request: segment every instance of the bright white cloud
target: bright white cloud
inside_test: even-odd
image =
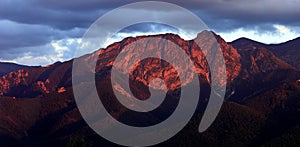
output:
[[[17,59],[8,60],[4,60],[0,59],[1,62],[9,62],[18,64],[31,65],[37,66],[42,65],[47,65],[51,63],[53,63],[57,61],[59,61],[60,58],[59,58],[55,55],[36,56],[33,56],[29,54],[27,54],[21,57],[15,58]]]
[[[252,30],[238,29],[232,32],[227,33],[218,33],[228,42],[230,42],[242,37],[244,37],[260,42],[268,44],[286,42],[286,41],[294,39],[300,36],[300,31],[294,31],[294,29],[296,29],[300,30],[300,28],[296,28],[292,29],[286,26],[276,24],[275,26],[274,24],[274,28],[276,28],[276,31],[262,33],[256,30]]]
[[[291,32],[290,31],[290,29],[282,25],[274,25],[274,26],[277,30],[278,32],[283,34]]]
[[[75,38],[67,38],[69,39],[54,40],[52,41],[48,44],[41,46],[36,47],[36,48],[40,48],[44,50],[48,50],[50,51],[46,54],[36,54],[33,52],[28,52],[14,59],[9,60],[0,58],[0,62],[10,62],[19,64],[32,65],[37,65],[35,66],[41,65],[45,66],[46,65],[51,64],[58,61],[65,61],[70,59],[73,58],[74,52],[77,46],[81,41],[81,39]]]
[[[63,57],[65,51],[69,51],[70,49],[66,46],[62,46],[61,43],[62,40],[58,40],[60,41],[52,41],[51,44],[54,49],[54,50],[57,54],[58,59],[59,58]]]

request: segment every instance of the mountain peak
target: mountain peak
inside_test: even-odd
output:
[[[232,44],[236,44],[238,43],[243,44],[247,44],[245,43],[250,44],[248,43],[255,44],[265,44],[260,42],[244,37],[240,37],[242,38],[239,38],[229,43]]]
[[[181,39],[183,40],[179,35],[171,33],[167,33],[163,34],[158,34],[148,35],[144,35],[132,37],[133,36],[127,37],[125,38],[120,41],[113,43],[109,45],[105,48],[104,49],[104,50],[108,50],[116,47],[117,46],[121,46],[119,45],[123,46],[127,45],[135,41],[140,39],[153,37],[164,38],[169,40],[173,40],[173,41]]]
[[[215,32],[207,30],[205,30],[201,31],[200,33],[198,33],[196,38],[198,38],[210,36],[212,37],[213,36],[217,38],[217,37],[221,37],[215,33]]]

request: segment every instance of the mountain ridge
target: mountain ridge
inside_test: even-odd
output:
[[[22,65],[14,63],[6,62],[0,62],[0,76],[2,76],[14,71],[18,70],[19,69],[30,67],[31,66]]]
[[[98,72],[107,69],[112,66],[112,63],[124,46],[142,38],[157,37],[158,39],[153,41],[160,41],[160,38],[169,40],[178,45],[191,57],[196,66],[197,71],[204,79],[209,80],[209,68],[201,49],[195,44],[195,40],[199,42],[209,42],[205,36],[212,34],[218,42],[222,50],[224,57],[226,66],[228,83],[230,83],[238,78],[244,79],[251,74],[264,71],[273,70],[277,68],[294,70],[291,67],[267,51],[262,49],[254,49],[254,51],[243,51],[234,48],[218,35],[212,32],[204,31],[199,33],[194,40],[184,40],[178,35],[169,33],[165,34],[152,35],[133,37],[129,37],[110,45],[104,49],[100,49],[92,53],[84,55],[78,58],[84,58],[88,62],[86,64],[98,62],[95,71]],[[62,87],[67,88],[71,88],[71,70],[73,59],[62,63],[58,62],[52,65],[45,67],[34,67],[27,69],[23,69],[14,73],[9,73],[11,74],[0,78],[0,94],[5,95],[5,93],[11,93],[8,95],[17,97],[19,96],[10,94],[16,93],[15,88],[9,88],[8,84],[11,86],[18,84],[22,87],[35,87],[32,93],[46,93],[53,92]],[[150,82],[146,80],[144,76],[151,76],[151,74],[156,75],[164,71],[159,70],[157,73],[151,72],[147,75],[143,75],[143,73],[153,67],[149,67],[144,69],[145,71],[140,71],[134,80],[138,80],[146,85]],[[268,55],[271,59],[270,62],[264,59],[260,61],[261,63],[257,63],[251,54],[261,54],[259,55],[254,55],[259,59],[264,58],[269,59],[264,55]],[[39,76],[31,77],[27,75],[33,70],[34,71],[38,69]],[[16,80],[20,82],[7,81],[6,80],[14,77],[22,77],[23,80]],[[241,63],[241,58],[247,58],[250,57],[251,63],[244,60]],[[98,54],[98,58],[94,58],[98,61],[89,61],[92,57]],[[255,64],[265,64],[265,66],[261,66],[262,70],[256,71],[260,68]],[[151,63],[158,67],[160,66],[153,59]],[[241,67],[247,68],[248,72],[242,71]],[[267,63],[263,63],[264,61],[274,63],[274,65]],[[212,46],[212,44],[205,44],[208,46]],[[163,73],[169,73],[167,70]],[[174,79],[171,76],[169,80]],[[129,59],[133,57],[126,57]],[[250,68],[247,66],[253,66]],[[131,56],[130,52],[128,55]]]

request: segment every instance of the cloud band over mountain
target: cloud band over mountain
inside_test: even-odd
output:
[[[84,1],[78,0],[67,1],[51,0],[42,1],[34,0],[25,1],[21,0],[5,0],[0,2],[0,39],[0,53],[1,55],[0,60],[5,61],[9,61],[27,64],[43,65],[51,63],[57,60],[65,60],[69,59],[73,56],[73,52],[80,41],[80,38],[92,23],[99,17],[109,11],[122,5],[138,1],[128,0],[123,1],[95,0]],[[288,40],[300,36],[300,18],[299,20],[300,11],[297,7],[300,3],[299,1],[293,0],[282,1],[276,0],[256,0],[252,1],[230,0],[225,0],[175,1],[165,0],[165,2],[174,3],[190,10],[201,18],[208,26],[211,29],[225,37],[226,41],[231,41],[246,34],[249,38],[263,40],[267,43],[274,43],[279,41],[275,38],[280,38],[281,41]],[[155,32],[160,33],[165,31],[170,28],[160,25],[150,24],[152,25],[139,25],[130,27],[123,31],[121,36],[128,36],[138,34]],[[141,14],[147,15],[149,10],[141,8]],[[180,19],[174,19],[174,21],[186,23]],[[162,14],[169,11],[160,10]],[[174,30],[169,31],[174,32]]]

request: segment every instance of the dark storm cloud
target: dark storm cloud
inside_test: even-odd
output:
[[[48,0],[44,1],[38,0],[29,0],[31,4],[42,7],[52,9],[61,10],[80,11],[92,11],[100,9],[105,9],[107,10],[115,8],[132,2],[137,2],[133,0],[84,0],[63,0],[65,1],[59,0]]]
[[[105,12],[103,11],[102,10],[102,14],[100,10],[91,12],[92,11],[86,12],[80,12],[64,10],[59,10],[44,8],[22,0],[5,0],[1,2],[0,9],[0,19],[5,19],[13,21],[20,23],[31,24],[35,24],[48,25],[54,28],[59,28],[57,29],[65,30],[72,29],[76,27],[83,27],[85,28],[89,26],[95,19]]]
[[[71,30],[67,31],[62,31],[56,30],[48,26],[38,25],[19,24],[14,22],[3,20],[1,21],[0,22],[0,33],[1,31],[0,38],[1,38],[0,42],[2,45],[0,48],[6,48],[8,49],[18,47],[22,47],[40,45],[47,43],[50,40],[54,40],[61,39],[67,37],[71,37],[73,38],[80,37],[79,34],[83,34],[83,30],[78,28],[75,28]]]
[[[300,23],[299,21],[300,9],[296,8],[300,5],[300,2],[296,0],[288,0],[284,1],[276,0],[254,0],[250,1],[238,0],[198,0],[193,1],[165,0],[163,1],[174,3],[189,9],[200,16],[209,26],[215,27],[219,30],[223,29],[224,30],[239,27],[247,27],[259,24],[265,24],[275,23],[292,25],[296,26]],[[1,2],[0,9],[0,17],[3,19],[7,19],[21,23],[38,24],[44,24],[61,29],[71,29],[75,27],[87,27],[100,16],[106,12],[121,5],[137,1],[131,0],[125,0],[121,1],[117,0],[88,0],[84,1],[80,0],[31,0],[27,1],[21,0],[5,0]],[[225,27],[220,27],[220,24]]]
[[[274,30],[273,24],[279,24],[291,26],[300,26],[300,9],[297,8],[300,4],[300,1],[294,0],[288,0],[284,1],[276,0],[253,0],[249,1],[239,0],[204,0],[198,3],[196,2],[191,2],[187,4],[182,3],[182,5],[191,9],[196,13],[210,26],[214,29],[220,31],[230,31],[237,28],[254,29],[259,29],[262,31]]]
[[[5,53],[9,54],[11,58],[18,51],[23,54],[27,52],[36,52],[41,55],[49,52],[49,49],[33,49],[48,44],[54,40],[58,40],[66,38],[79,38],[96,19],[107,12],[122,5],[132,2],[138,2],[135,0],[2,0],[0,3],[0,51],[2,58],[5,58]],[[300,32],[300,30],[297,30],[300,25],[300,9],[297,8],[300,6],[300,1],[296,0],[288,0],[284,1],[276,0],[253,0],[249,1],[241,0],[192,0],[188,1],[176,0],[163,0],[166,2],[174,3],[190,10],[200,17],[210,28],[217,32],[230,32],[240,28],[247,30],[255,30],[262,33],[275,31],[274,24],[281,24],[295,29],[294,31]],[[155,30],[161,30],[165,26],[152,24],[130,26],[121,31],[128,33],[133,32],[147,32]],[[187,23],[179,15],[178,18],[167,18],[182,24]],[[131,15],[141,15],[141,17],[148,14],[147,8],[140,8],[145,10],[140,14],[128,14]],[[175,13],[164,10],[160,10],[162,15],[165,13]],[[126,21],[125,17],[124,20],[120,19],[119,21]]]

